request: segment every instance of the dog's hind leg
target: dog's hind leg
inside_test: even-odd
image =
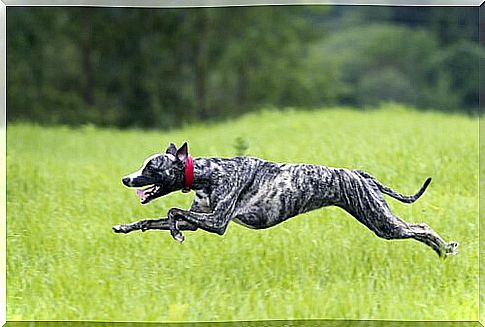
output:
[[[372,231],[379,237],[389,240],[394,239],[407,239],[412,238],[429,246],[441,257],[456,254],[457,252],[458,243],[454,242],[447,243],[433,230],[425,224],[409,224],[398,217],[392,214],[389,208],[381,208],[381,210],[371,210],[363,212],[359,210],[355,210],[351,208],[340,206],[345,210],[351,214]]]
[[[378,189],[373,185],[361,180],[348,181],[347,185],[342,191],[342,197],[337,205],[348,212],[371,230],[378,236],[385,239],[407,239],[412,238],[421,242],[429,246],[440,256],[453,255],[457,253],[457,248],[458,244],[455,242],[446,243],[439,235],[428,226],[424,224],[409,224],[393,214]]]
[[[144,231],[151,230],[171,230],[171,223],[170,219],[166,218],[162,218],[160,219],[150,219],[138,221],[132,223],[113,226],[112,229],[115,233],[127,233],[138,230]],[[178,230],[184,230],[193,231],[198,230],[196,226],[185,221],[178,221],[176,222]]]
[[[455,255],[458,253],[458,248],[459,244],[454,241],[447,243],[430,227],[426,224],[422,223],[417,224],[408,224],[412,232],[412,236],[411,237],[428,245],[432,247],[440,256],[444,256]],[[435,246],[438,245],[438,247]]]

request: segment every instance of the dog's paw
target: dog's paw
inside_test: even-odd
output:
[[[458,252],[459,243],[454,241],[453,241],[446,244],[445,251],[445,256],[453,256],[457,254]]]
[[[177,233],[171,236],[175,239],[173,240],[175,240],[181,244],[183,243],[185,239],[184,235],[180,232]]]
[[[112,227],[113,232],[118,233],[128,233],[130,230],[129,231],[126,225],[116,225]]]

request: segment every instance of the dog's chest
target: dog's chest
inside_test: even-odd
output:
[[[193,202],[193,206],[197,208],[200,211],[205,212],[209,212],[211,211],[210,204],[210,199],[209,195],[206,191],[202,190],[196,190]]]

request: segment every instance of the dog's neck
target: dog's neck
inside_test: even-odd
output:
[[[192,190],[201,190],[207,188],[211,185],[211,180],[213,180],[212,176],[214,172],[212,168],[211,161],[206,158],[193,158],[194,168],[194,180],[191,187]]]

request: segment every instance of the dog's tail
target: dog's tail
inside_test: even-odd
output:
[[[402,202],[407,203],[412,203],[416,201],[425,191],[429,185],[431,181],[431,177],[427,178],[422,186],[416,194],[410,196],[401,194],[388,187],[383,185],[379,182],[372,176],[362,171],[355,171],[360,175],[365,178],[370,179],[375,183],[381,192],[390,196]]]

